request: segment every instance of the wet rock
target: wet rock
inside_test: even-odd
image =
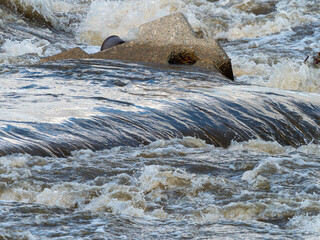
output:
[[[125,43],[126,42],[122,40],[122,39],[115,35],[111,35],[113,36],[110,36],[106,39],[105,40],[102,45],[100,50],[102,51],[118,45]]]
[[[230,58],[218,43],[212,39],[201,39],[197,37],[184,15],[181,13],[175,13],[140,26],[138,39],[115,46],[94,54],[88,54],[80,53],[87,58],[120,60],[146,63],[161,64],[183,64],[192,65],[196,67],[213,71],[219,72],[228,78],[232,80],[234,79],[231,62]],[[78,58],[70,49],[68,53],[64,52],[48,58],[43,59],[42,62],[61,59],[71,59]],[[79,49],[75,53],[80,55]]]
[[[65,59],[78,59],[89,58],[90,56],[91,55],[87,53],[80,48],[78,47],[65,51],[60,53],[56,55],[51,56],[41,60],[40,62],[44,62],[60,60]]]

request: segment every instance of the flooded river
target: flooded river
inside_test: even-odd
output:
[[[320,70],[311,57],[320,51],[320,5],[319,1],[283,0],[238,0],[234,1],[184,0],[128,0],[118,1],[96,0],[41,1],[31,0],[0,0],[0,239],[318,239],[320,234]],[[161,66],[106,60],[68,60],[39,64],[40,59],[77,46],[90,53],[99,51],[101,42],[109,35],[116,34],[127,40],[134,39],[141,24],[178,11],[183,12],[199,36],[217,39],[232,60],[235,78],[234,83],[218,74],[186,66]]]

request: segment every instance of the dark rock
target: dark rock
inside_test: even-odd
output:
[[[125,41],[124,41],[119,37],[115,35],[111,35],[113,36],[110,36],[106,39],[105,40],[102,45],[100,50],[102,51],[108,49],[117,45],[119,45],[125,43]]]

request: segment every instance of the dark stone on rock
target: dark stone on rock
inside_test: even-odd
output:
[[[115,35],[111,35],[113,36],[110,36],[106,39],[105,40],[102,45],[100,50],[102,51],[108,49],[117,45],[119,45],[125,43],[125,41],[124,41],[119,37]]]
[[[139,37],[132,41],[123,43],[104,50],[94,54],[80,54],[79,50],[74,52],[78,55],[82,55],[86,58],[120,60],[164,65],[173,64],[189,64],[201,69],[210,70],[221,74],[234,81],[231,61],[227,54],[215,40],[211,39],[201,39],[197,37],[184,15],[181,13],[176,13],[142,25],[139,30]],[[74,55],[72,51],[68,51],[42,60],[42,62],[50,61],[60,59],[68,59],[81,58]]]
[[[196,63],[198,59],[198,57],[194,51],[186,49],[176,49],[178,50],[173,50],[170,54],[168,58],[168,63],[171,64],[181,64],[192,65]]]

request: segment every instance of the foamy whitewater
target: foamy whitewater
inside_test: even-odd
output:
[[[50,1],[38,0],[0,0],[0,227],[0,239],[320,239],[320,141],[320,64],[314,64],[312,59],[320,50],[320,0],[85,0]],[[198,37],[217,39],[232,60],[235,84],[209,73],[186,69],[168,69],[116,61],[77,60],[38,64],[40,59],[77,46],[90,53],[98,52],[105,37],[115,34],[128,41],[136,38],[140,25],[175,12],[184,13]]]

